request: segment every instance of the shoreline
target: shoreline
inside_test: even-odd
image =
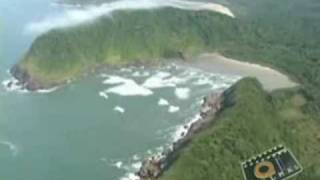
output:
[[[154,66],[166,64],[170,62],[182,67],[197,69],[206,72],[218,74],[232,75],[236,76],[247,77],[254,77],[258,79],[263,86],[265,90],[270,91],[279,89],[292,88],[299,86],[300,85],[289,78],[288,76],[270,67],[258,64],[240,61],[235,59],[228,58],[224,56],[217,53],[203,53],[197,56],[185,58],[174,58],[151,64],[146,64],[146,66]],[[15,82],[15,83],[21,86],[30,91],[35,91],[45,89],[51,89],[58,86],[62,86],[71,82],[71,79],[67,82],[61,82],[60,84],[54,83],[54,86],[47,85],[45,86],[41,84],[31,77],[29,77],[28,73],[23,71],[19,67],[15,66],[10,71],[11,76],[12,76],[19,81]],[[113,66],[107,67],[104,65],[100,65],[103,67],[97,67],[86,72],[81,75],[72,81],[80,79],[90,74],[96,73],[101,71],[101,69],[106,69],[113,68]],[[129,67],[132,66],[145,66],[142,62],[125,65]],[[114,66],[118,69],[120,67]]]
[[[215,122],[215,117],[223,107],[224,95],[223,97],[225,91],[221,92],[214,92],[203,98],[203,102],[199,111],[199,112],[191,121],[184,125],[185,132],[181,132],[180,138],[173,142],[170,147],[162,151],[162,153],[153,155],[143,161],[141,166],[139,170],[134,174],[141,180],[145,180],[156,179],[162,176],[163,173],[170,168],[170,167],[178,157],[180,153],[180,151],[184,149],[192,140],[195,136],[201,132],[206,129]]]
[[[200,111],[193,120],[184,125],[185,132],[182,133],[180,138],[172,143],[171,146],[160,154],[156,154],[144,160],[139,170],[134,174],[141,180],[157,179],[162,176],[164,172],[168,170],[178,157],[181,151],[191,142],[194,137],[214,123],[217,115],[223,108],[224,94],[226,90],[222,92],[213,92],[206,96],[201,106]],[[293,88],[298,86],[298,84],[294,82],[287,76],[269,67],[263,66],[262,65],[244,62],[228,58],[216,53],[206,53],[192,59],[187,59],[184,61],[179,61],[175,62],[180,66],[190,68],[195,68],[206,72],[233,75],[239,75],[243,77],[256,77],[261,83],[266,91],[271,91],[286,88]]]
[[[177,62],[177,64],[182,66],[196,68],[208,72],[213,73],[217,73],[229,75],[236,75],[244,77],[253,77],[258,79],[263,86],[265,90],[269,91],[273,91],[278,89],[293,88],[299,86],[299,84],[290,79],[290,77],[272,68],[258,64],[240,61],[235,59],[228,58],[217,53],[204,53],[194,58],[188,59],[182,62]]]

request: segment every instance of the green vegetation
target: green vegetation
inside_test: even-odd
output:
[[[215,120],[214,125],[194,139],[190,146],[183,151],[180,157],[174,165],[165,175],[162,180],[206,180],[210,179],[229,180],[236,180],[243,179],[243,175],[241,171],[240,161],[262,152],[278,144],[283,144],[290,147],[304,167],[304,172],[292,179],[307,180],[318,180],[320,177],[320,137],[319,124],[307,115],[303,113],[302,109],[306,101],[298,90],[290,90],[275,92],[270,95],[266,93],[255,79],[243,79],[225,93],[225,108]]]

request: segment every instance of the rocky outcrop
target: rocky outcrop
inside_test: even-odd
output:
[[[41,83],[30,75],[29,73],[18,65],[14,65],[10,70],[11,75],[15,78],[16,81],[12,81],[7,84],[8,87],[13,85],[21,87],[21,89],[26,89],[30,91],[34,91],[42,89],[48,89],[54,87],[58,85],[53,83],[45,85]]]
[[[173,162],[177,159],[179,155],[181,150],[191,141],[194,136],[208,127],[214,120],[217,113],[221,110],[223,102],[223,95],[220,93],[213,93],[208,96],[204,98],[200,111],[200,115],[199,119],[190,125],[186,125],[183,127],[187,129],[187,133],[181,134],[181,138],[177,141],[173,143],[171,147],[159,155],[153,156],[150,158],[145,160],[142,164],[141,168],[136,174],[142,180],[154,180],[159,178],[165,170],[167,170]]]

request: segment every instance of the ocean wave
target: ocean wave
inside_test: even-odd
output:
[[[55,28],[61,28],[73,26],[90,21],[94,20],[101,16],[111,15],[114,11],[125,10],[151,9],[170,7],[188,10],[198,11],[199,10],[205,10],[214,11],[231,17],[235,17],[231,10],[224,6],[219,4],[206,2],[196,2],[181,0],[165,0],[167,1],[159,0],[121,0],[117,1],[101,4],[103,5],[95,5],[83,7],[82,8],[76,7],[70,7],[66,9],[64,13],[57,15],[52,15],[45,18],[37,22],[33,22],[29,24],[25,27],[25,32],[30,33],[43,33]]]
[[[16,145],[9,141],[0,141],[0,147],[1,145],[7,147],[11,152],[13,156],[16,156],[18,153],[18,149]]]
[[[180,99],[188,99],[190,95],[190,88],[176,88],[175,91],[176,98],[177,97]]]
[[[125,113],[125,109],[123,107],[117,106],[115,108],[114,106],[114,111],[116,111],[122,114]]]
[[[136,72],[133,72],[132,76],[135,77],[146,77],[150,75],[150,73],[146,71],[144,72],[134,71]]]
[[[136,161],[140,160],[140,157],[136,154],[134,154],[132,158],[132,160]]]
[[[136,175],[133,173],[127,173],[125,176],[120,178],[120,180],[140,180],[140,178]]]
[[[158,105],[161,106],[166,106],[170,105],[168,101],[169,100],[163,99],[165,98],[160,98],[158,102]]]
[[[32,91],[27,90],[24,86],[20,84],[20,82],[16,79],[12,77],[9,79],[5,80],[1,83],[6,91],[11,92],[16,92],[22,94],[29,93]],[[52,88],[46,89],[39,89],[33,92],[36,93],[43,94],[47,94],[51,93],[55,91],[60,88],[57,86]]]
[[[105,91],[100,91],[99,94],[99,96],[103,97],[104,99],[108,99],[109,97]]]
[[[180,109],[180,107],[171,105],[172,106],[169,106],[168,112],[171,113],[175,113],[179,111]]]
[[[146,79],[142,85],[142,86],[147,88],[154,89],[168,87],[176,87],[177,84],[180,84],[185,82],[188,80],[185,78],[180,78],[175,76],[171,76],[169,73],[163,72],[157,72],[157,73],[153,75],[147,79]]]
[[[185,136],[189,130],[192,124],[200,120],[201,118],[200,114],[199,113],[197,114],[193,117],[186,123],[181,125],[178,125],[175,129],[175,130],[172,134],[171,139],[172,137],[172,142],[176,142]]]
[[[57,90],[58,89],[59,89],[58,85],[57,87],[55,87],[47,89],[42,89],[36,90],[36,92],[42,94],[46,94],[51,93]]]
[[[134,80],[120,77],[118,76],[109,76],[109,79],[106,80],[102,83],[107,84],[120,84],[116,86],[109,88],[105,90],[106,93],[110,93],[119,95],[124,96],[148,96],[153,94],[153,92],[149,89],[139,85]]]
[[[19,81],[13,77],[10,78],[2,81],[2,84],[5,90],[9,92],[27,93],[29,92],[28,90],[24,88],[20,83],[19,85]]]
[[[5,90],[9,92],[15,92],[23,94],[31,92],[27,90],[24,85],[20,83],[18,79],[11,75],[10,70],[7,70],[7,74],[11,77],[7,79],[2,81],[1,83]],[[52,88],[46,89],[39,89],[35,91],[35,93],[44,94],[52,93],[53,92],[60,88],[57,86]]]
[[[121,169],[123,164],[123,162],[122,161],[118,161],[113,164],[111,165],[119,169]]]

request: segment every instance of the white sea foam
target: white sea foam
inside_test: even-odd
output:
[[[185,124],[177,126],[175,130],[172,135],[172,141],[175,142],[182,138],[186,135],[190,128],[193,123],[197,122],[201,118],[200,114],[197,114],[192,118]]]
[[[142,164],[141,162],[136,162],[131,165],[133,169],[137,171],[138,170],[141,168]]]
[[[152,154],[153,154],[152,150],[148,149],[150,150],[147,150],[147,154],[151,155]]]
[[[23,93],[27,93],[30,92],[26,89],[21,85],[20,85],[18,80],[13,77],[10,77],[12,78],[2,81],[2,84],[6,91],[13,92]],[[10,84],[12,85],[9,85]]]
[[[131,81],[131,80],[118,76],[109,76],[107,75],[105,76],[109,78],[105,80],[104,79],[103,84],[115,84],[126,83],[130,81]]]
[[[116,94],[123,96],[148,96],[153,94],[153,92],[151,90],[137,84],[134,80],[130,79],[123,78],[118,76],[110,76],[109,79],[106,80],[102,83],[107,84],[121,84],[110,88],[104,91],[107,93],[111,93]]]
[[[108,99],[109,97],[106,92],[102,91],[100,91],[99,94],[99,96],[104,97],[102,98]]]
[[[101,73],[99,76],[103,78],[105,78],[109,77],[109,75],[104,73]]]
[[[158,102],[158,105],[161,106],[166,106],[170,105],[168,101],[166,99],[160,98]]]
[[[204,85],[208,85],[212,84],[212,80],[208,79],[210,78],[204,77],[202,77],[198,79],[194,82],[192,83],[195,85],[199,86]]]
[[[133,173],[127,173],[125,176],[120,178],[120,180],[140,180],[140,178]]]
[[[2,83],[6,90],[11,92],[26,93],[31,92],[29,91],[21,85],[19,83],[15,78],[10,78],[12,79],[4,80]],[[46,89],[39,89],[35,91],[36,93],[43,94],[48,94],[53,92],[59,89],[59,87],[57,86],[52,88]],[[11,84],[10,86],[8,85]]]
[[[190,95],[190,89],[188,88],[176,88],[175,91],[175,95],[180,99],[188,99]]]
[[[46,89],[42,89],[36,90],[37,93],[46,94],[51,93],[57,90],[59,87],[52,87],[54,88]]]
[[[136,71],[131,75],[134,77],[145,77],[150,75],[150,73],[146,71],[142,72]]]
[[[6,146],[11,152],[13,156],[16,156],[18,153],[18,149],[16,145],[9,141],[0,141],[0,146],[3,145],[1,146]]]
[[[11,92],[26,93],[30,92],[21,84],[19,82],[15,77],[12,76],[8,79],[1,82],[3,83],[1,83],[5,89],[7,91]],[[52,92],[56,91],[59,87],[57,86],[52,88],[46,89],[39,89],[34,92],[36,92],[42,94],[52,93]],[[7,72],[10,76],[10,70],[7,70]]]
[[[213,11],[224,14],[231,17],[234,17],[234,14],[226,7],[222,5],[214,3],[202,2],[196,2],[181,0],[165,0],[167,1],[159,0],[120,0],[107,3],[101,5],[82,7],[84,8],[67,8],[62,14],[49,16],[39,21],[30,23],[26,26],[25,31],[29,33],[43,33],[48,31],[54,28],[60,28],[78,25],[79,24],[94,20],[101,16],[107,15],[111,15],[114,11],[125,10],[149,9],[153,9],[166,7],[170,7],[188,10],[198,11],[199,10],[206,10]]]
[[[136,154],[134,155],[133,155],[132,159],[135,161],[139,160],[141,158]]]
[[[121,169],[123,165],[123,162],[122,161],[118,161],[112,164],[110,165],[114,167],[115,167],[119,169]]]
[[[114,106],[114,111],[116,111],[122,114],[125,113],[125,109],[123,107],[117,106],[115,108]]]
[[[145,80],[145,82],[141,85],[144,87],[153,89],[167,87],[176,87],[177,84],[180,84],[185,82],[188,80],[185,78],[180,78],[175,76],[171,76],[162,72],[159,72],[157,73]]]
[[[171,105],[172,106],[169,106],[168,112],[173,113],[178,112],[180,109],[180,107]]]
[[[121,68],[120,71],[123,72],[132,72],[132,69],[131,68],[123,67],[125,68]]]

